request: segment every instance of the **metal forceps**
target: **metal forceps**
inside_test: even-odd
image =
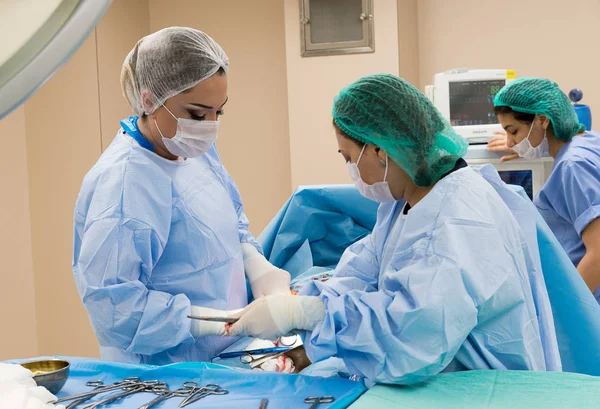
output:
[[[278,352],[261,355],[258,358],[253,355],[248,353],[240,356],[240,363],[251,365],[253,368],[261,365],[268,360],[274,358],[278,357],[290,351],[289,348],[282,352]]]
[[[205,386],[200,388],[196,387],[193,392],[182,401],[179,405],[180,409],[203,398],[210,395],[224,395],[229,393],[229,391],[220,387],[219,385],[213,384],[209,384]]]
[[[261,348],[250,350],[235,351],[227,352],[223,352],[216,356],[216,358],[224,359],[228,358],[239,357],[246,355],[261,355],[274,353],[283,352],[290,350],[290,347],[282,346],[284,347],[275,347]],[[243,359],[241,363],[244,363]]]
[[[167,384],[165,383],[154,380],[150,381],[146,381],[126,387],[124,392],[119,393],[108,397],[96,402],[83,406],[82,409],[94,409],[100,406],[108,404],[134,394],[144,392],[156,392],[167,389]]]
[[[240,356],[240,361],[245,364],[247,364],[254,368],[261,365],[265,362],[271,359],[276,358],[287,353],[292,351],[302,346],[301,345],[293,348],[289,348],[282,352],[268,354],[257,358],[249,354]]]
[[[94,390],[82,393],[61,398],[51,403],[55,403],[53,404],[64,402],[64,401],[85,399],[86,400],[95,396],[99,394],[119,389],[136,384],[140,382],[140,378],[136,377],[130,377],[125,379],[122,381],[113,383],[112,385],[102,386],[102,381],[97,380],[88,382],[87,385],[96,387]]]
[[[138,408],[139,409],[149,409],[157,405],[165,400],[175,397],[182,397],[184,398],[190,395],[197,387],[197,383],[193,381],[187,381],[182,384],[182,387],[178,389],[173,391],[167,390],[155,392],[160,395],[150,402]]]
[[[311,405],[309,409],[314,409],[318,407],[321,403],[331,403],[335,401],[335,398],[332,396],[326,396],[318,397],[312,396],[314,397],[308,397],[304,399],[304,402]]]
[[[90,381],[86,382],[86,386],[93,387],[94,387],[93,391],[106,387],[101,380],[93,380],[95,381]],[[90,399],[92,398],[90,397],[85,397],[87,398],[83,398],[76,400],[72,401],[69,405],[66,406],[66,409],[71,409],[81,404]]]
[[[272,351],[272,353],[267,353],[259,357],[255,358],[253,353],[254,351],[248,351],[240,356],[241,363],[251,365],[252,368],[262,365],[266,361],[270,359],[278,357],[298,347],[291,348],[296,343],[297,339],[297,335],[294,335],[292,344],[287,344],[283,341],[284,337],[280,337],[278,341],[280,347],[270,348]],[[256,355],[261,355],[260,352]],[[259,351],[261,350],[254,350]]]

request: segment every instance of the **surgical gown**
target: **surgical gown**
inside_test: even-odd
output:
[[[74,252],[73,271],[79,293],[87,310],[104,359],[161,365],[181,361],[207,361],[236,340],[222,337],[201,337],[196,339],[190,334],[190,304],[224,310],[238,309],[247,305],[247,293],[241,246],[241,241],[258,245],[250,233],[238,190],[222,165],[215,147],[201,157],[179,161],[169,161],[140,146],[132,137],[121,129],[111,145],[84,179],[76,205],[74,221]],[[121,122],[131,133],[139,132],[134,117]]]
[[[304,289],[303,295],[321,295],[326,307],[326,318],[305,336],[305,347],[309,358],[315,363],[333,356],[342,358],[349,372],[367,378],[368,382],[406,384],[422,381],[440,372],[470,369],[561,370],[560,360],[548,297],[541,274],[530,253],[527,241],[513,214],[491,184],[477,171],[468,167],[456,171],[439,181],[427,196],[405,214],[399,202],[382,204],[379,208],[376,225],[372,234],[351,246],[343,255],[331,280],[325,282],[315,281]],[[541,277],[534,287],[531,280],[533,276]]]
[[[586,251],[581,235],[587,226],[594,220],[600,216],[600,134],[595,132],[587,132],[571,139],[557,154],[552,172],[548,180],[534,200],[536,206],[575,266],[578,266]],[[596,298],[600,303],[600,288],[595,291]]]

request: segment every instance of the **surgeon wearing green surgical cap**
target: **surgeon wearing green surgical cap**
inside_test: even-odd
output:
[[[592,292],[600,303],[600,133],[586,130],[579,120],[568,98],[552,80],[534,78],[521,78],[506,85],[497,95],[495,101],[495,110],[506,134],[492,140],[489,145],[490,151],[511,152],[503,160],[519,157],[532,160],[548,155],[554,158],[554,165],[550,176],[534,200],[536,206]]]
[[[537,247],[530,248],[516,217],[501,197],[511,197],[510,204],[521,217],[535,217],[535,209],[528,200],[509,190],[491,165],[480,170],[469,167],[463,159],[467,144],[420,91],[401,78],[385,73],[362,78],[343,89],[334,100],[332,114],[339,150],[359,191],[369,199],[380,202],[376,225],[371,234],[348,248],[343,255],[331,279],[325,282],[314,281],[297,295],[273,295],[258,299],[235,316],[241,317],[230,329],[230,335],[246,335],[271,339],[294,330],[305,330],[304,346],[309,359],[314,363],[335,356],[340,357],[350,373],[365,377],[368,383],[410,384],[424,380],[438,373],[468,369],[561,370],[561,365],[547,291],[532,257],[539,257]]]

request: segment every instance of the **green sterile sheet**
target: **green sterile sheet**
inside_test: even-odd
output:
[[[440,374],[425,382],[408,386],[398,386],[376,385],[355,402],[349,409],[385,409],[389,408],[400,409],[511,409],[585,409],[589,408],[600,409],[600,377],[595,377],[570,373],[509,371],[467,371]]]

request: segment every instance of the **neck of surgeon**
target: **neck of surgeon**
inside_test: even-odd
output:
[[[414,181],[412,184],[406,187],[403,197],[404,197],[410,206],[412,208],[428,194],[433,188],[436,184],[426,187],[421,187],[414,184]],[[392,194],[396,197],[393,187],[391,186]]]
[[[389,167],[388,184],[393,197],[397,200],[405,199],[412,208],[420,201],[432,190],[435,185],[435,183],[428,187],[417,186],[410,176],[399,167],[394,161],[390,160],[389,163]]]
[[[152,145],[156,154],[168,160],[174,161],[179,159],[179,157],[171,153],[165,148],[164,144],[160,142],[160,137],[156,137],[157,131],[156,129],[152,129],[152,125],[147,116],[140,116],[137,121],[138,127],[143,137],[149,141]]]
[[[548,150],[549,155],[553,158],[557,158],[556,157],[558,153],[561,149],[563,147],[567,144],[567,141],[562,141],[556,138],[551,128],[551,127],[547,130]]]

